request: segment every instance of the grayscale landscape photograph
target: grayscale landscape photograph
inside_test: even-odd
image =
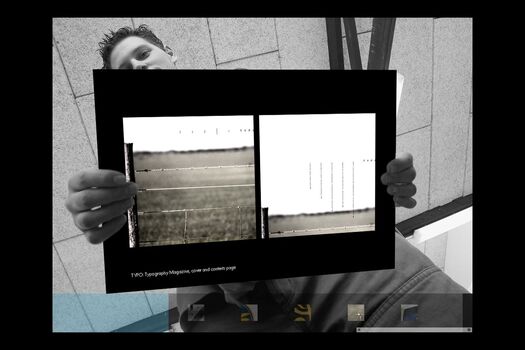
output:
[[[133,160],[133,173],[139,189],[136,201],[135,217],[137,221],[137,227],[134,237],[136,246],[142,247],[251,239],[256,238],[255,210],[255,187],[253,121],[253,116],[212,116],[208,117],[172,117],[124,118],[124,135],[126,147],[132,147]]]

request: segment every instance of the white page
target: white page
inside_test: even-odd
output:
[[[262,207],[269,207],[269,215],[289,215],[344,211],[375,207],[375,114],[326,114],[322,115],[260,115],[260,144],[261,200]]]
[[[253,147],[254,143],[253,130],[253,116],[214,116],[192,117],[149,117],[123,118],[124,139],[125,143],[133,143],[134,152],[143,151],[157,152],[236,148],[245,147]]]

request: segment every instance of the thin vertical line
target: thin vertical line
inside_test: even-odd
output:
[[[206,18],[210,40],[212,50],[215,66],[217,69],[217,61],[215,52],[213,43],[211,29],[209,23],[209,18]]]
[[[333,213],[333,162],[331,162],[331,209]]]
[[[344,208],[344,194],[345,196],[344,187],[344,162],[342,162],[342,208]]]
[[[261,133],[260,128],[260,116],[256,113],[253,117],[253,131],[254,153],[254,172],[256,187],[255,196],[255,200],[256,210],[260,213],[255,215],[255,221],[256,227],[255,229],[257,238],[269,238],[269,231],[267,221],[265,224],[264,220],[266,220],[267,209],[262,208],[261,199],[261,176],[260,141],[260,137]],[[263,227],[259,236],[257,230],[259,230]]]
[[[445,241],[446,241],[444,245],[445,249],[444,250],[443,267],[442,270],[445,270],[447,251],[446,247],[448,246],[448,233],[449,232],[445,233]]]
[[[278,53],[278,60],[280,69],[282,69],[281,59],[280,50],[279,42],[278,37],[277,29],[276,18],[274,18],[274,28],[276,40],[277,47]]]
[[[322,184],[323,186],[322,179],[322,161],[320,164],[320,197],[322,200]]]
[[[186,210],[185,212],[185,217],[184,226],[183,239],[183,243],[186,244],[187,242],[187,216],[188,212]]]
[[[242,221],[241,208],[242,207],[238,206],[239,218],[239,239],[242,239]]]
[[[154,314],[154,312],[152,307],[147,296],[146,292],[144,291],[143,291],[145,298],[152,314],[153,316]]]
[[[469,143],[468,141],[470,136],[471,128],[471,121],[472,115],[470,114],[468,119],[467,120],[468,125],[467,128],[467,145],[465,153],[465,160],[463,181],[462,190],[462,196],[466,195],[465,194],[465,185],[466,181],[467,165],[468,159]]]
[[[354,161],[352,161],[352,209],[353,219],[355,216],[355,178],[354,165]]]
[[[435,62],[434,58],[435,52],[435,19],[433,19],[432,24],[432,56],[431,60],[432,64],[431,85],[431,108],[430,115],[431,119],[430,124],[430,143],[429,158],[430,162],[429,173],[428,193],[427,198],[428,202],[427,205],[427,209],[431,208],[431,192],[432,185],[431,187],[432,159],[433,132],[433,122],[434,100],[434,80]]]
[[[311,161],[309,164],[309,188],[311,191],[312,187],[312,174]]]

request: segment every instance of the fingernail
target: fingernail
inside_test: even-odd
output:
[[[114,183],[120,185],[125,183],[126,181],[126,177],[124,175],[120,174],[121,175],[116,175],[113,179]]]

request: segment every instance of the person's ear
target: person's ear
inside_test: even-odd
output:
[[[165,46],[165,52],[169,54],[171,56],[171,60],[173,64],[175,64],[177,60],[177,56],[175,56],[173,51],[169,46]]]

